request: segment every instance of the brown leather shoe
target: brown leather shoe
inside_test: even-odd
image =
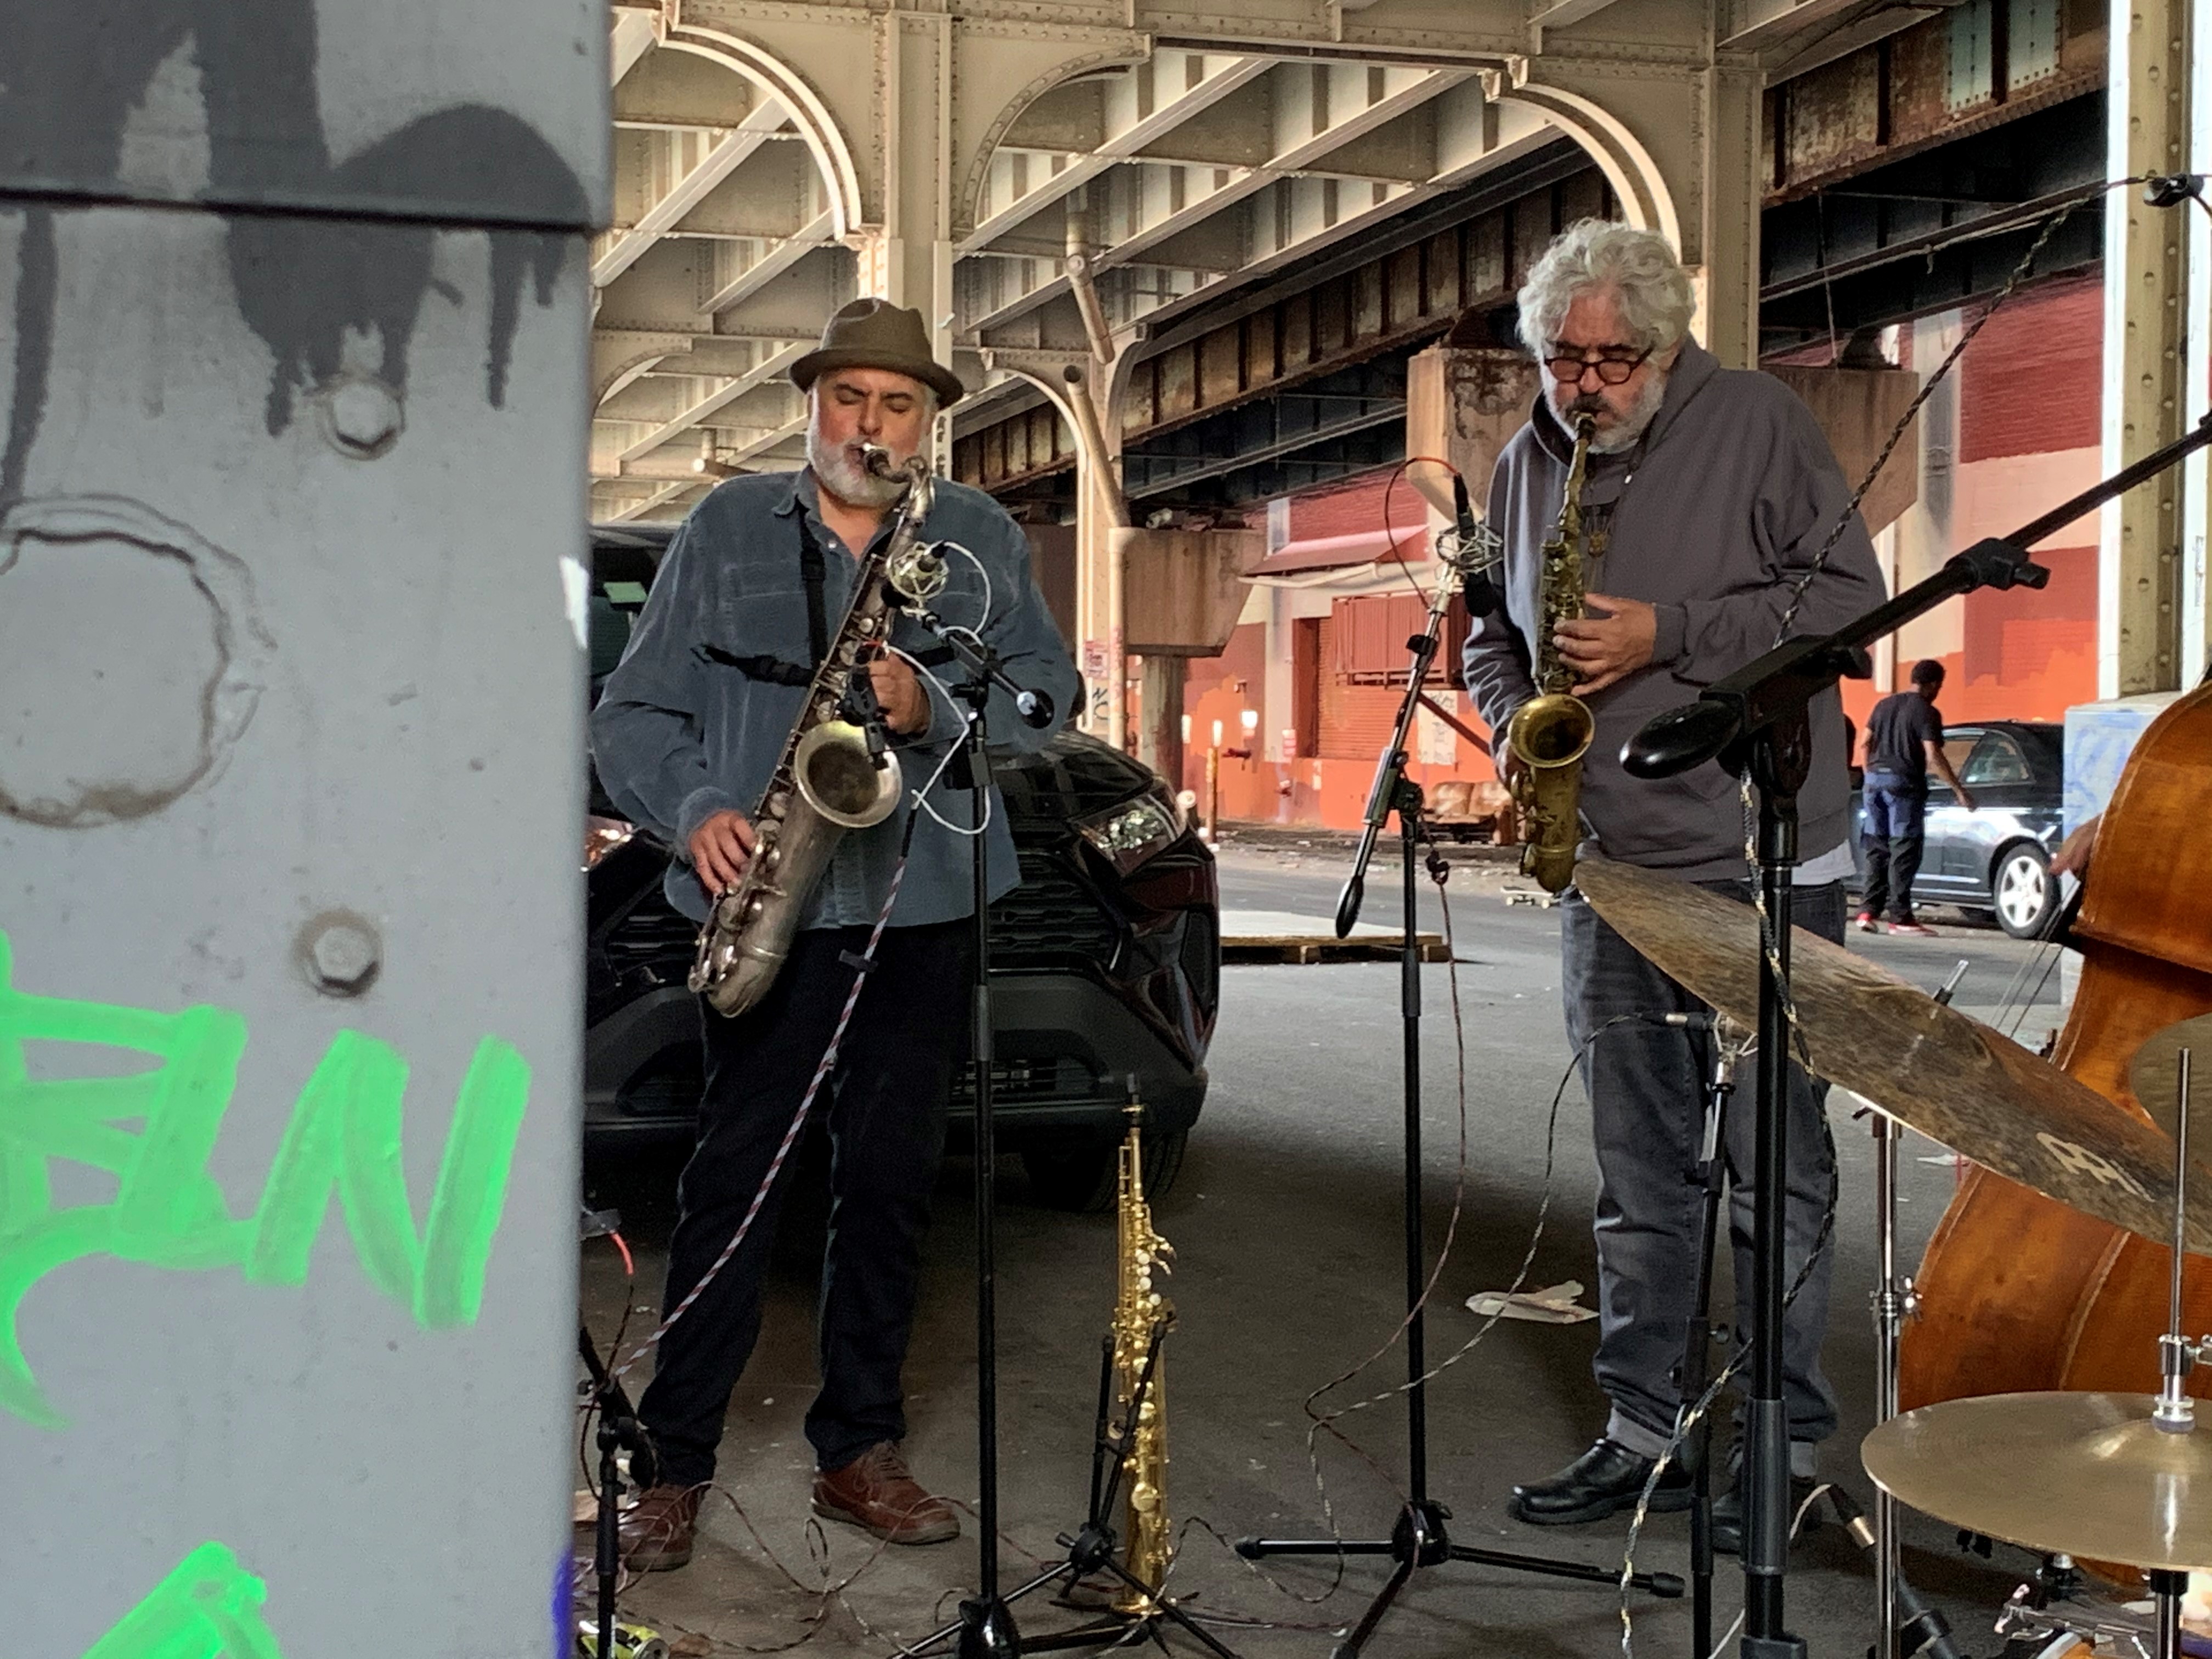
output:
[[[692,1557],[697,1515],[705,1487],[660,1485],[648,1488],[623,1506],[619,1532],[622,1561],[633,1571],[646,1572],[670,1570],[684,1566]]]
[[[840,1469],[817,1473],[811,1507],[817,1516],[849,1522],[894,1544],[924,1545],[956,1539],[961,1531],[956,1512],[945,1501],[929,1493],[915,1481],[895,1443],[879,1443]]]

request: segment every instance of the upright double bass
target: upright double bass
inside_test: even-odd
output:
[[[1903,1409],[1970,1395],[2058,1389],[2156,1393],[2160,1383],[2157,1337],[2166,1328],[2171,1250],[1978,1167],[1969,1172],[1932,1237],[1917,1280],[1919,1314],[1904,1330],[1899,1381]],[[2078,989],[2051,1055],[2058,1067],[2107,1099],[2115,1111],[2156,1121],[2129,1088],[2129,1064],[2146,1039],[2177,1022],[2212,1012],[2212,685],[2186,694],[2155,720],[2137,743],[2102,820],[2069,942],[2082,957]],[[2192,1253],[2185,1264],[2185,1330],[2212,1332],[2212,1260]],[[2212,1370],[2199,1369],[2191,1392],[2212,1395]]]

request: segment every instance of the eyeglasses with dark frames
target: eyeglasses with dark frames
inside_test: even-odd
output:
[[[1562,383],[1579,383],[1586,371],[1595,370],[1602,384],[1612,386],[1621,386],[1632,378],[1640,366],[1653,354],[1650,349],[1632,355],[1603,354],[1593,356],[1556,356],[1545,358],[1545,366],[1553,377]]]

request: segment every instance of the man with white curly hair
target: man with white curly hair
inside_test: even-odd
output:
[[[1725,369],[1688,335],[1696,305],[1690,279],[1664,238],[1621,224],[1584,221],[1560,234],[1533,268],[1518,297],[1522,337],[1544,368],[1545,392],[1493,471],[1487,516],[1506,543],[1502,608],[1475,618],[1463,657],[1467,684],[1495,733],[1534,691],[1530,665],[1540,623],[1540,550],[1559,515],[1577,416],[1594,419],[1583,508],[1586,606],[1555,628],[1555,642],[1597,725],[1582,775],[1584,851],[1666,872],[1746,901],[1751,892],[1736,780],[1712,765],[1658,783],[1630,779],[1618,760],[1623,742],[1654,714],[1685,701],[1774,646],[1802,580],[1790,633],[1824,634],[1880,600],[1883,586],[1865,528],[1855,514],[1824,561],[1819,555],[1847,507],[1850,491],[1821,430],[1802,403],[1771,376]],[[1563,1002],[1591,1105],[1600,1183],[1595,1220],[1601,1316],[1595,1373],[1612,1407],[1603,1435],[1566,1469],[1515,1488],[1511,1513],[1533,1525],[1593,1521],[1632,1506],[1672,1431],[1680,1402],[1677,1370],[1698,1282],[1698,1194],[1693,1184],[1713,1038],[1662,1021],[1705,1006],[1631,947],[1571,888],[1561,904]],[[1798,922],[1839,943],[1849,856],[1847,753],[1840,702],[1832,689],[1813,704],[1813,775],[1802,793]],[[1790,1306],[1783,1347],[1793,1476],[1810,1479],[1816,1445],[1836,1428],[1835,1401],[1820,1369],[1832,1254],[1824,1249]],[[1792,1072],[1784,1271],[1793,1283],[1818,1237],[1832,1177],[1819,1087]],[[1739,1331],[1750,1329],[1753,1113],[1739,1109],[1728,1122]],[[1732,1489],[1716,1502],[1716,1542],[1732,1550],[1741,1541],[1741,1502]],[[1691,1487],[1675,1462],[1656,1490],[1655,1509],[1686,1508]]]

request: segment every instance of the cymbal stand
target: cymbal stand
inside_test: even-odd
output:
[[[2195,1431],[2195,1402],[2186,1391],[2186,1381],[2198,1358],[2200,1346],[2182,1333],[2185,1258],[2187,1243],[2186,1195],[2190,1152],[2191,1049],[2185,1046],[2178,1053],[2174,1210],[2168,1330],[2160,1339],[2161,1389],[2152,1419],[2160,1431],[2178,1434]],[[2147,1575],[2156,1603],[2156,1659],[2181,1659],[2180,1609],[2189,1576],[2183,1571],[2152,1570]]]
[[[1902,1130],[1894,1120],[1871,1105],[1868,1109],[1875,1146],[1875,1216],[1879,1277],[1872,1298],[1876,1338],[1876,1425],[1897,1416],[1899,1401],[1899,1355],[1904,1323],[1917,1311],[1917,1297],[1911,1276],[1899,1273],[1897,1256],[1899,1148]],[[1896,1500],[1878,1485],[1875,1489],[1872,1528],[1878,1606],[1874,1659],[1903,1659],[1901,1626],[1904,1618],[1899,1591],[1901,1572]],[[1949,1005],[1970,963],[1962,958],[1933,1000],[1940,1006]]]

